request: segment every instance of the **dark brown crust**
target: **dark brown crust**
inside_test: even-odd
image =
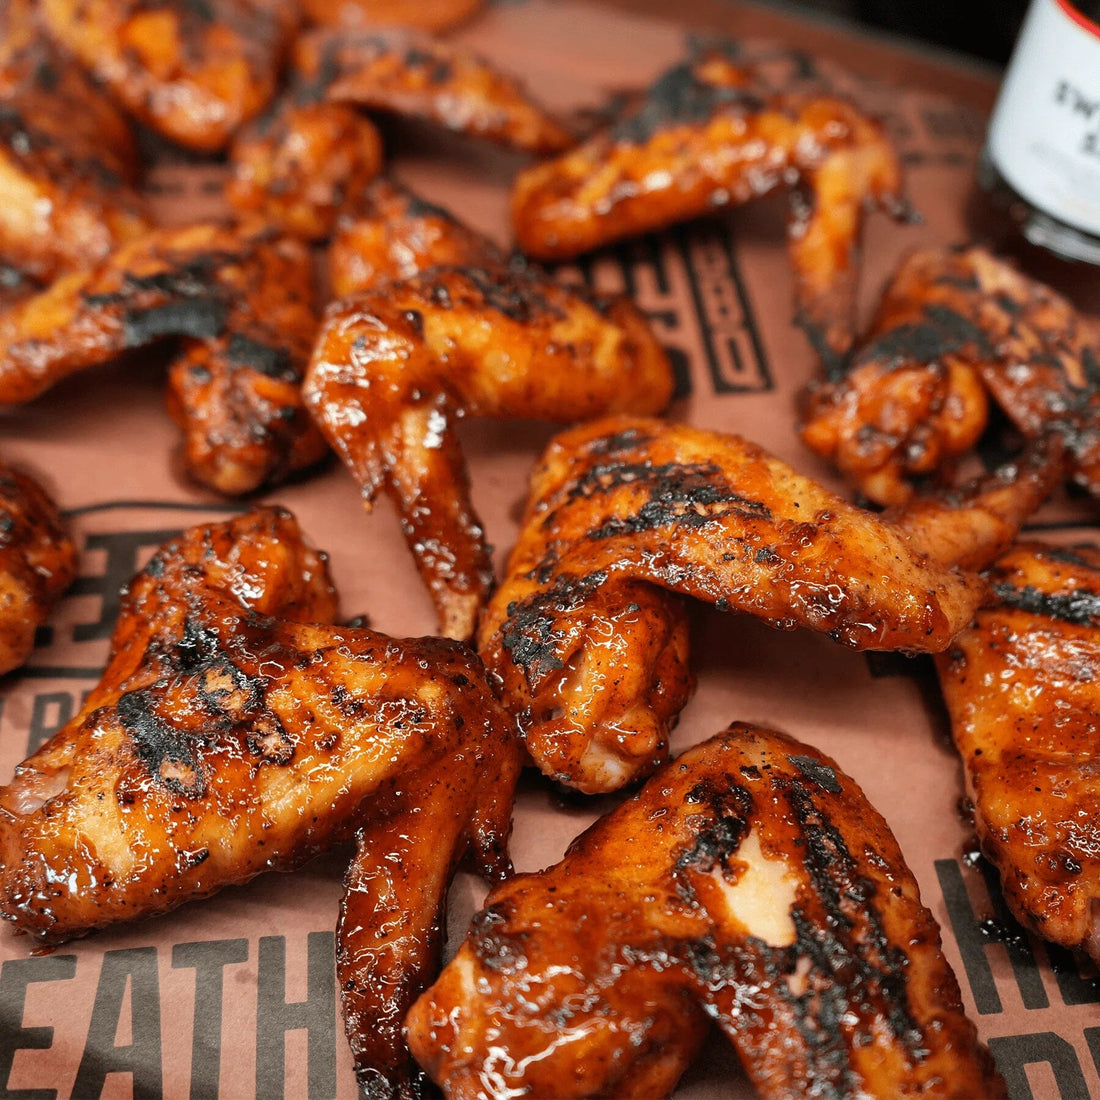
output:
[[[737,724],[666,766],[635,796],[575,840],[562,863],[538,874],[518,876],[491,892],[457,957],[408,1014],[407,1029],[413,1053],[452,1100],[473,1100],[490,1078],[501,1096],[668,1096],[698,1043],[699,1006],[726,1032],[762,1098],[805,1096],[807,1081],[821,1097],[876,1096],[1005,1097],[1005,1087],[963,1010],[957,982],[941,950],[940,932],[886,823],[832,759],[781,734]]]
[[[0,675],[22,665],[33,648],[36,629],[46,621],[55,603],[75,577],[77,560],[75,545],[64,525],[56,505],[41,486],[26,474],[0,463]]]

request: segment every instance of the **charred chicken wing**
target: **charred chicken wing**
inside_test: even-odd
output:
[[[0,198],[0,259],[38,279],[46,281],[71,268],[87,266],[105,258],[116,246],[146,231],[149,217],[133,188],[138,176],[137,152],[128,123],[97,87],[39,31],[31,4],[10,0],[0,7]]]
[[[222,149],[239,126],[260,112],[275,94],[279,69],[297,20],[296,7],[290,0],[160,0],[42,0],[41,11],[49,30],[136,118],[175,142],[205,153]]]
[[[532,153],[558,153],[573,144],[573,136],[543,108],[534,102],[518,81],[497,71],[489,62],[430,37],[402,30],[318,31],[300,37],[296,51],[297,69],[307,84],[320,84],[329,100],[428,120],[455,131]]]
[[[706,1015],[725,1032],[762,1097],[842,1096],[1004,1098],[1006,1089],[962,1008],[958,984],[942,952],[938,928],[886,822],[832,759],[781,734],[737,724],[670,763],[636,795],[577,838],[562,862],[538,874],[520,875],[492,890],[457,956],[407,1016],[412,1052],[451,1099],[538,1097],[668,1096],[700,1044]]]
[[[953,567],[959,561],[975,569],[999,553],[1058,478],[1057,455],[1043,455],[981,483],[962,499],[923,503],[916,516],[888,521],[850,505],[741,438],[623,416],[574,429],[554,439],[533,476],[527,511],[503,580],[479,623],[478,651],[502,684],[506,704],[517,715],[529,752],[543,773],[588,793],[611,791],[651,772],[667,756],[668,730],[694,688],[687,662],[688,639],[679,594],[694,596],[725,610],[746,612],[780,629],[809,628],[857,649],[940,651],[967,625],[986,591],[978,577]]]
[[[54,604],[75,577],[77,556],[75,545],[65,529],[55,504],[43,488],[27,475],[0,462],[0,675],[22,665],[33,648],[36,629],[46,621]]]
[[[468,639],[492,582],[491,562],[481,526],[472,508],[465,465],[454,430],[454,419],[464,415],[532,417],[566,421],[617,411],[657,412],[663,408],[672,394],[673,378],[668,359],[640,312],[626,299],[589,297],[551,282],[538,273],[476,268],[435,268],[419,278],[387,285],[330,307],[304,386],[305,401],[327,439],[354,475],[368,504],[382,487],[393,497],[402,518],[405,535],[437,607],[445,634]]]
[[[1041,937],[1100,960],[1100,785],[1097,775],[1096,752],[1100,712],[1100,551],[1093,547],[1062,548],[1038,543],[1019,543],[990,572],[994,599],[979,611],[973,626],[936,660],[955,739],[962,758],[981,848],[999,871],[1006,901],[1017,918]]]
[[[301,403],[300,380],[315,329],[308,253],[298,242],[245,234],[206,224],[155,231],[124,246],[97,267],[63,276],[44,291],[21,300],[0,315],[0,404],[31,400],[71,373],[104,363],[127,351],[169,336],[187,337],[170,377],[170,405],[184,429],[186,459],[193,477],[225,493],[241,493],[319,459],[325,448]]]
[[[1028,439],[1053,431],[1064,437],[1073,478],[1100,496],[1100,326],[1078,315],[1067,300],[980,248],[920,251],[904,261],[886,293],[869,334],[848,365],[808,391],[802,437],[810,447],[831,461],[872,500],[892,505],[908,499],[916,477],[949,478],[958,457],[973,446],[988,425],[990,396]]]
[[[850,347],[854,322],[854,296],[860,228],[865,210],[875,205],[902,215],[901,171],[896,152],[881,126],[847,101],[830,96],[767,92],[761,88],[753,66],[733,61],[724,50],[714,48],[664,74],[650,90],[641,108],[562,157],[527,168],[515,181],[512,205],[516,241],[524,253],[542,260],[566,259],[622,238],[698,217],[722,206],[741,204],[781,187],[790,187],[789,249],[796,278],[796,315],[823,357],[839,362]]]
[[[434,639],[399,641],[368,630],[334,627],[336,601],[324,557],[307,547],[291,515],[269,507],[221,524],[197,527],[166,544],[134,581],[124,599],[106,671],[79,714],[21,766],[0,796],[0,914],[42,944],[55,944],[113,923],[165,911],[270,869],[292,869],[341,838],[359,835],[340,924],[339,958],[341,985],[362,1081],[388,1085],[384,1095],[408,1095],[409,1060],[394,1023],[433,976],[439,953],[445,895],[453,867],[469,848],[479,868],[497,878],[508,869],[505,850],[518,755],[507,717],[496,702],[473,655],[453,643]],[[398,934],[390,916],[407,901],[411,908]],[[385,879],[395,865],[408,874]]]

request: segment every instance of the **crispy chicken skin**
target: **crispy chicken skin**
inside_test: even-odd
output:
[[[340,213],[327,254],[329,285],[334,298],[344,298],[386,282],[409,279],[434,266],[483,267],[504,264],[505,256],[491,241],[465,225],[448,211],[426,201],[390,179],[381,178],[374,181]]]
[[[280,67],[297,21],[296,5],[289,0],[203,0],[202,4],[182,0],[41,0],[41,12],[50,32],[140,121],[177,143],[205,153],[222,150],[239,126],[259,113],[274,96]]]
[[[454,643],[435,639],[399,641],[369,630],[334,627],[336,600],[324,556],[307,547],[291,514],[265,507],[224,523],[195,527],[164,546],[133,582],[123,602],[107,669],[81,712],[17,770],[13,783],[0,791],[0,914],[42,944],[55,944],[110,924],[166,911],[269,869],[292,869],[341,838],[356,836],[357,849],[341,914],[338,952],[342,992],[361,1081],[390,1082],[383,1095],[406,1095],[410,1068],[396,1021],[436,971],[449,875],[468,848],[478,868],[498,879],[510,869],[505,850],[519,756],[507,716],[495,701],[477,658]],[[387,916],[386,905],[412,906],[400,936]],[[407,868],[388,894],[379,887],[395,865]],[[374,965],[384,966],[390,984],[375,984]]]
[[[318,24],[349,27],[376,26],[405,26],[438,33],[452,28],[465,21],[483,5],[482,0],[363,0],[302,0],[303,8],[311,19]]]
[[[373,30],[353,31],[316,31],[300,36],[296,49],[296,67],[306,83],[321,83],[328,99],[429,121],[458,132],[531,153],[559,153],[575,142],[566,128],[531,98],[519,81],[496,70],[489,62],[431,37],[404,30]]]
[[[330,306],[306,378],[303,397],[323,433],[357,480],[367,505],[383,487],[398,507],[407,541],[435,601],[445,635],[468,640],[493,580],[488,548],[470,500],[468,477],[453,424],[462,415],[577,420],[619,411],[658,412],[670,400],[674,380],[666,355],[642,315],[628,299],[589,296],[551,282],[541,273],[475,268],[436,268],[415,279],[387,285]]]
[[[858,649],[940,651],[967,625],[986,592],[978,576],[952,568],[958,561],[977,569],[1000,552],[1059,477],[1057,454],[1040,453],[948,500],[922,502],[914,516],[885,519],[854,507],[739,437],[621,416],[567,431],[553,440],[532,477],[527,510],[503,580],[478,624],[478,652],[500,682],[506,704],[517,717],[530,755],[543,773],[589,794],[614,790],[653,771],[667,757],[668,731],[693,690],[681,593],[757,617],[782,630],[805,626]]]
[[[233,143],[230,155],[232,172],[226,187],[226,198],[241,218],[259,218],[291,234],[313,242],[328,237],[340,209],[351,195],[358,194],[381,170],[383,159],[382,139],[372,122],[352,108],[339,103],[299,102],[289,99],[239,133]]]
[[[870,332],[845,369],[812,386],[806,396],[802,435],[807,445],[831,461],[871,499],[888,505],[903,502],[912,493],[914,477],[949,478],[957,459],[975,444],[988,425],[990,396],[1028,439],[1053,430],[1063,435],[1069,454],[1072,477],[1095,494],[1100,494],[1100,401],[1096,384],[1100,363],[1100,326],[1076,314],[1068,301],[981,248],[917,251],[902,264],[886,292]]]
[[[170,407],[184,430],[186,463],[194,478],[224,493],[243,493],[316,461],[326,450],[301,403],[300,382],[317,323],[312,310],[309,258],[303,246],[294,241],[202,224],[154,231],[123,246],[98,266],[61,277],[44,290],[19,301],[0,314],[0,403],[20,403],[36,397],[69,374],[107,362],[124,352],[173,335],[186,338],[170,379]]]
[[[741,204],[781,187],[790,188],[789,250],[796,278],[796,316],[822,355],[832,361],[842,359],[852,340],[858,241],[864,212],[874,206],[902,215],[900,163],[883,128],[847,101],[829,96],[765,92],[752,66],[735,62],[719,47],[664,73],[650,89],[642,106],[606,131],[556,159],[530,167],[516,178],[511,207],[517,244],[523,252],[539,260],[567,259],[613,241],[703,215],[718,207]]]
[[[22,665],[32,650],[36,631],[47,619],[55,603],[75,577],[77,561],[76,548],[63,523],[56,505],[41,486],[26,474],[0,462],[0,675]]]
[[[1096,547],[1058,547],[1035,542],[1020,542],[999,561],[990,574],[994,599],[980,610],[973,625],[936,661],[956,743],[962,759],[982,850],[999,871],[1005,898],[1015,916],[1041,937],[1100,960],[1100,792],[1095,763],[1100,707],[1100,552]]]
[[[408,1014],[407,1029],[412,1052],[450,1098],[668,1096],[700,1043],[703,1013],[714,1020],[732,1043],[762,1098],[873,1096],[1005,1097],[1005,1086],[962,1008],[958,984],[941,950],[940,934],[888,826],[853,780],[824,754],[779,733],[736,724],[668,765],[637,794],[576,839],[562,862],[540,873],[517,876],[492,890],[457,956]]]
[[[39,280],[50,280],[63,271],[101,261],[116,246],[148,229],[148,216],[133,187],[138,177],[138,154],[127,121],[71,60],[52,44],[38,29],[32,6],[18,0],[6,0],[0,7],[0,259]]]

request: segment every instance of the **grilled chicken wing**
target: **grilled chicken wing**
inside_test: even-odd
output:
[[[408,1058],[394,1024],[435,972],[449,874],[468,848],[482,870],[499,878],[509,867],[505,853],[518,754],[508,718],[495,701],[476,658],[455,644],[435,639],[400,641],[370,631],[332,626],[337,604],[324,557],[305,546],[293,517],[280,509],[261,509],[225,523],[194,528],[166,545],[135,579],[123,603],[107,670],[80,713],[19,768],[11,784],[0,790],[0,915],[42,944],[55,944],[109,924],[165,911],[270,869],[293,869],[340,838],[359,835],[341,918],[339,951],[341,986],[362,1081],[388,1084],[384,1095],[408,1095]],[[400,932],[388,917],[394,902],[414,907]],[[392,894],[382,888],[395,865],[408,872],[392,879]]]
[[[741,204],[783,186],[791,188],[790,254],[796,277],[796,315],[823,356],[838,362],[850,346],[853,331],[856,254],[864,211],[874,205],[902,215],[901,171],[896,152],[881,126],[844,100],[828,96],[765,93],[752,67],[734,62],[719,48],[666,72],[650,90],[642,106],[619,123],[557,159],[535,165],[517,176],[511,204],[518,247],[536,259],[567,259],[612,241],[697,217],[724,205]]]
[[[296,6],[288,0],[204,0],[200,3],[172,0],[151,4],[141,0],[42,0],[41,11],[49,30],[137,118],[170,139],[195,150],[213,152],[222,149],[239,126],[260,112],[274,95],[280,66],[297,21]]]
[[[949,477],[957,458],[972,447],[987,427],[990,395],[1027,438],[1058,431],[1066,442],[1073,478],[1100,496],[1100,398],[1095,380],[1100,359],[1100,326],[1077,315],[1068,301],[980,248],[919,251],[903,263],[886,293],[870,332],[846,370],[834,373],[808,391],[802,436],[810,447],[834,463],[868,498],[893,505],[910,496],[914,476]]]
[[[38,279],[47,281],[67,269],[95,264],[121,243],[148,229],[148,214],[133,188],[138,176],[138,155],[128,123],[105,96],[40,32],[32,6],[19,0],[9,0],[0,7],[0,196],[0,259]]]
[[[413,27],[432,32],[442,32],[462,23],[482,6],[484,0],[302,0],[302,6],[312,20],[318,24],[349,27],[370,26],[400,26]]]
[[[955,739],[962,759],[981,847],[1000,873],[1005,898],[1016,917],[1040,936],[1074,950],[1084,950],[1100,963],[1100,789],[1095,766],[1100,700],[1100,551],[1093,547],[1062,548],[1038,543],[1019,543],[990,571],[994,600],[980,610],[973,626],[936,660]]]
[[[155,231],[122,247],[99,266],[59,278],[46,290],[21,300],[0,315],[0,403],[18,403],[34,398],[66,376],[168,336],[187,336],[182,360],[173,367],[170,382],[170,404],[185,433],[186,458],[193,476],[223,492],[240,493],[320,458],[325,446],[303,410],[299,382],[317,324],[312,311],[308,254],[298,242],[245,234],[205,224]]]
[[[1059,477],[1057,454],[1042,454],[975,486],[960,499],[923,502],[913,516],[887,521],[850,505],[739,437],[624,416],[568,431],[552,442],[532,478],[528,507],[506,573],[479,624],[478,651],[501,683],[506,704],[517,716],[531,757],[546,775],[588,793],[615,790],[648,773],[666,758],[669,728],[692,692],[686,624],[678,593],[753,615],[783,630],[804,626],[858,649],[941,651],[970,620],[986,590],[979,578],[952,567],[959,561],[972,568],[991,562]]]
[[[375,181],[339,215],[328,253],[329,286],[335,298],[344,298],[389,281],[407,280],[435,266],[490,267],[503,264],[506,258],[492,242],[456,219],[449,211],[427,202],[393,181],[383,178]]]
[[[830,758],[781,734],[737,724],[670,763],[635,796],[577,838],[562,862],[538,874],[520,875],[492,890],[457,956],[407,1016],[412,1052],[450,1098],[667,1096],[700,1045],[704,1014],[714,1020],[732,1043],[762,1097],[875,1096],[1004,1097],[1006,1089],[961,1005],[958,984],[941,950],[939,930],[885,820]]]
[[[55,504],[42,487],[27,475],[0,462],[0,675],[23,664],[33,647],[36,629],[45,622],[54,604],[75,578],[77,559],[76,548],[64,526]]]
[[[242,218],[258,217],[284,231],[311,241],[329,237],[337,215],[349,196],[358,194],[381,170],[383,157],[382,140],[374,124],[353,109],[339,103],[299,102],[291,98],[242,131],[234,141],[230,155],[232,174],[226,188],[226,199]]]
[[[392,496],[401,515],[406,538],[435,601],[445,634],[468,639],[492,582],[491,562],[481,527],[470,502],[468,478],[452,422],[463,414],[564,420],[594,417],[610,411],[660,411],[672,396],[673,378],[667,357],[639,311],[625,298],[595,298],[557,285],[538,273],[474,268],[435,268],[419,278],[392,284],[331,306],[303,387],[306,403],[326,437],[356,478],[368,504],[382,487]]]
[[[296,49],[297,69],[309,86],[321,85],[327,99],[431,121],[452,130],[532,153],[557,153],[573,144],[574,138],[565,127],[533,101],[518,81],[497,71],[489,62],[430,37],[400,30],[321,31],[301,36]]]

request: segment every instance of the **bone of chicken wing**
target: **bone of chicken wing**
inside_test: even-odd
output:
[[[137,152],[128,123],[87,77],[38,30],[33,9],[26,3],[10,2],[0,6],[0,196],[0,258],[37,279],[50,280],[62,271],[100,261],[116,246],[148,229],[148,216],[133,187],[139,173]]]
[[[124,599],[106,671],[79,714],[18,769],[12,783],[0,791],[0,915],[42,944],[55,944],[106,925],[166,911],[269,869],[291,870],[339,839],[359,835],[340,922],[339,967],[349,1027],[362,1082],[388,1085],[382,1095],[409,1095],[409,1059],[400,1038],[399,1021],[438,965],[445,895],[453,868],[468,850],[482,871],[499,879],[509,868],[505,850],[518,757],[508,718],[495,701],[477,658],[454,643],[433,639],[401,641],[367,630],[335,627],[336,600],[324,556],[306,546],[290,513],[267,507],[221,524],[196,527],[167,543],[135,579]],[[411,908],[398,934],[388,914],[394,901]]]
[[[998,870],[1006,900],[1015,917],[1042,937],[1100,961],[1100,792],[1095,765],[1100,692],[1100,549],[1020,542],[990,572],[994,599],[980,610],[973,625],[936,661],[956,743],[962,759],[981,848]]]
[[[205,0],[201,3],[174,0],[153,4],[138,0],[42,0],[41,13],[52,36],[72,53],[137,118],[170,139],[200,152],[215,152],[224,147],[239,125],[258,114],[274,95],[281,63],[297,21],[295,5],[286,0]]]
[[[457,956],[407,1016],[410,1047],[450,1100],[529,1097],[668,1096],[700,1044],[704,1014],[715,1021],[734,1047],[762,1098],[872,1096],[1005,1097],[1005,1086],[962,1007],[958,984],[941,949],[939,930],[885,820],[829,757],[782,734],[736,724],[668,765],[637,794],[576,839],[562,862],[540,873],[516,876],[490,893]]]
[[[613,241],[706,214],[720,206],[742,204],[782,186],[792,187],[788,245],[796,279],[796,316],[822,355],[839,362],[852,342],[858,240],[864,211],[874,206],[902,215],[900,163],[882,127],[845,100],[822,95],[770,94],[761,90],[753,67],[734,63],[722,50],[713,50],[664,74],[650,90],[642,107],[614,126],[558,158],[528,168],[516,178],[511,204],[518,247],[536,259],[566,259]]]
[[[407,280],[435,266],[481,267],[502,265],[506,258],[493,243],[455,218],[449,211],[427,202],[392,180],[378,179],[340,213],[328,252],[329,286],[335,298],[344,298],[389,281]]]
[[[1076,313],[1068,301],[981,248],[918,251],[903,263],[886,292],[871,330],[846,370],[838,372],[808,390],[802,435],[807,445],[831,461],[871,499],[888,505],[903,502],[913,491],[912,478],[929,476],[948,478],[958,457],[973,447],[988,425],[990,395],[1027,438],[1058,431],[1065,439],[1073,478],[1100,496],[1100,397],[1094,380],[1100,357],[1100,326]]]
[[[329,100],[425,119],[459,132],[531,153],[557,153],[573,144],[574,138],[563,125],[536,103],[517,80],[496,70],[489,62],[431,37],[404,30],[373,30],[353,31],[317,31],[301,36],[296,47],[296,67],[308,85],[319,87]]]
[[[4,464],[0,464],[0,675],[22,665],[33,648],[36,629],[46,621],[55,603],[75,577],[77,558],[75,545],[65,528],[55,503],[38,483],[25,474]]]
[[[488,549],[470,500],[468,478],[452,422],[464,414],[568,420],[587,418],[614,411],[659,412],[672,396],[673,378],[667,357],[643,317],[627,298],[594,298],[553,283],[541,274],[471,268],[436,268],[418,278],[382,287],[330,307],[303,388],[305,400],[325,436],[355,477],[368,504],[383,486],[400,511],[406,539],[435,601],[445,634],[468,639],[493,579]]]
[[[63,276],[44,291],[21,300],[0,314],[0,404],[31,400],[71,373],[105,363],[122,353],[172,335],[188,338],[170,377],[170,405],[185,434],[185,457],[193,477],[224,493],[242,493],[318,460],[326,449],[301,403],[300,380],[317,324],[312,310],[309,257],[303,246],[294,241],[247,234],[206,224],[152,232],[123,246],[97,267]]]
[[[256,217],[288,233],[313,241],[329,237],[337,215],[349,196],[358,194],[381,170],[383,155],[381,136],[371,121],[343,103],[297,102],[291,99],[242,131],[234,141],[231,151],[232,174],[226,188],[226,198],[241,218]]]
[[[859,649],[940,651],[968,624],[986,589],[978,577],[955,568],[956,563],[979,569],[1004,549],[1026,517],[1041,503],[1059,476],[1058,452],[1043,449],[949,499],[921,501],[912,514],[884,519],[850,505],[750,443],[732,436],[622,416],[573,429],[554,439],[532,477],[528,507],[504,575],[479,624],[478,649],[501,683],[506,706],[516,714],[529,752],[543,773],[587,793],[611,791],[648,774],[667,757],[669,728],[693,691],[681,594],[752,615],[782,629],[804,626]]]

